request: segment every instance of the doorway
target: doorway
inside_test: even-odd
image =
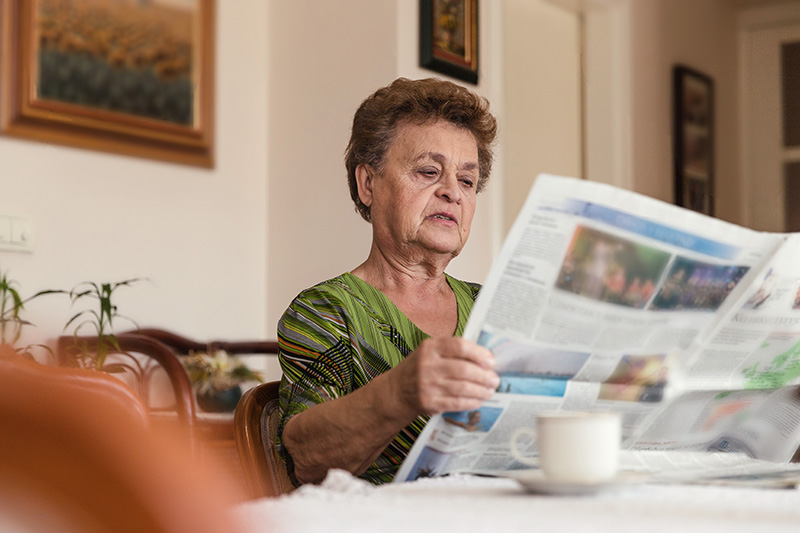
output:
[[[743,13],[741,20],[742,94],[742,155],[744,211],[747,225],[753,229],[778,232],[800,231],[800,6],[789,4],[781,8],[775,6]]]

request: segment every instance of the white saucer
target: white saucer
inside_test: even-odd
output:
[[[646,474],[634,472],[620,472],[610,480],[598,482],[561,482],[546,479],[541,470],[526,470],[515,472],[509,472],[508,477],[517,481],[529,492],[541,494],[564,495],[584,495],[593,494],[615,490],[645,481],[647,477]]]

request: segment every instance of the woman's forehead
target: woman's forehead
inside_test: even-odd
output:
[[[449,157],[455,150],[463,159],[465,151],[474,161],[477,166],[478,157],[477,141],[469,130],[445,121],[438,121],[421,124],[409,123],[402,124],[398,129],[390,147],[390,151],[403,152],[408,156],[418,159],[430,158],[435,160]]]

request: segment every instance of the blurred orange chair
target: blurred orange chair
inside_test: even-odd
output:
[[[128,386],[101,372],[70,368],[49,367],[24,359],[7,346],[0,346],[0,504],[0,525],[21,531],[114,532],[178,532],[205,533],[236,530],[227,513],[237,498],[232,488],[198,467],[181,449],[182,441],[151,430],[144,405]]]

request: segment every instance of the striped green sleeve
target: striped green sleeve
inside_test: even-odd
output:
[[[345,274],[304,291],[293,301],[279,322],[278,333],[280,348],[279,360],[283,372],[280,395],[281,418],[278,441],[291,476],[294,480],[291,458],[280,444],[280,436],[287,421],[293,416],[312,406],[350,393],[398,364],[428,336],[417,327],[378,290],[351,274]],[[374,483],[390,481],[427,421],[428,417],[420,416],[400,433],[362,477]],[[456,335],[461,335],[479,289],[478,285],[463,282],[447,277],[456,297],[459,319]]]

